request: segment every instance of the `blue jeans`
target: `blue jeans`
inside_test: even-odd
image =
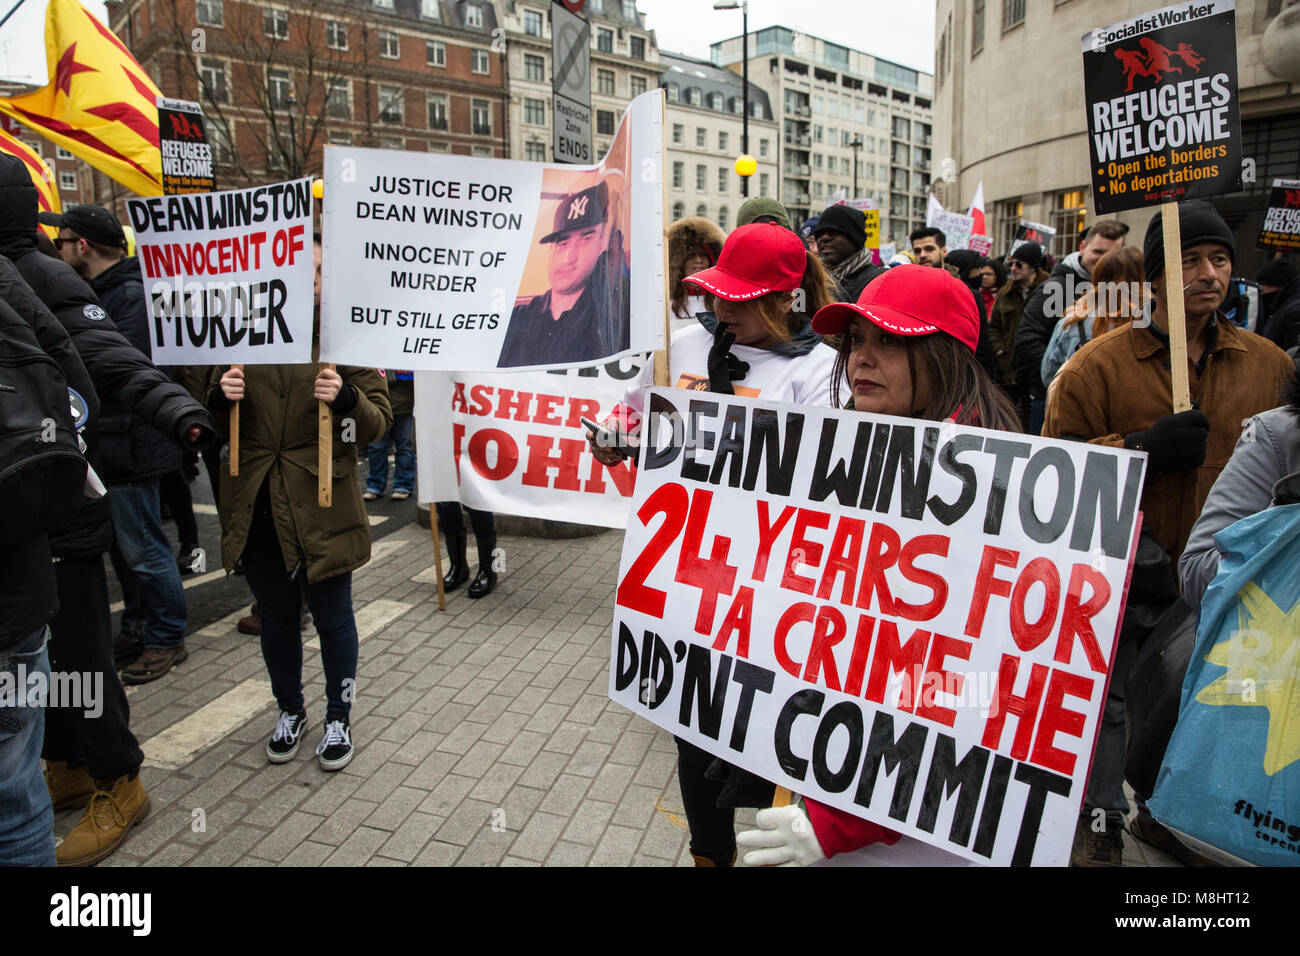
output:
[[[16,697],[14,703],[24,703],[28,706],[0,706],[0,866],[55,866],[52,804],[41,768],[40,757],[45,725],[44,700],[37,706]],[[43,626],[10,651],[0,652],[0,674],[11,675],[14,689],[25,696],[31,674],[38,672],[45,674],[47,688],[50,670],[46,647],[47,629]]]
[[[322,661],[326,678],[327,720],[347,719],[354,698],[359,644],[351,596],[351,573],[342,574],[309,585],[305,570],[300,571],[297,579],[289,578],[278,545],[269,546],[274,539],[273,530],[269,539],[264,534],[251,535],[242,559],[248,584],[258,604],[261,621],[261,648],[279,709],[294,712],[305,708],[302,680],[303,649],[301,627],[301,607],[305,600],[319,636]]]
[[[146,646],[170,648],[183,644],[187,625],[185,595],[175,557],[160,520],[159,480],[155,478],[111,485],[108,497],[115,535],[110,557],[123,590],[124,608],[121,624],[122,637],[131,640],[142,640]]]
[[[381,495],[387,486],[388,469],[387,458],[390,445],[395,446],[395,463],[393,479],[393,492],[414,492],[416,479],[416,459],[412,446],[413,414],[401,414],[394,417],[393,427],[384,438],[368,445],[369,473],[366,484],[366,490]]]

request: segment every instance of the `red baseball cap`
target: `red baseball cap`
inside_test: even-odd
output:
[[[812,325],[815,331],[825,336],[844,333],[855,316],[863,316],[883,330],[903,336],[919,336],[942,332],[950,335],[975,352],[979,336],[979,319],[974,297],[969,287],[943,269],[919,265],[898,265],[869,282],[855,303],[835,303],[824,307],[815,314]]]
[[[753,223],[737,228],[727,236],[715,266],[686,277],[681,280],[728,301],[745,301],[776,291],[793,291],[801,286],[807,262],[806,249],[797,234],[775,223]]]

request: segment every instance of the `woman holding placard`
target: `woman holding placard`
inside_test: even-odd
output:
[[[828,274],[795,233],[773,223],[755,223],[737,228],[725,240],[715,266],[684,277],[683,282],[703,294],[705,310],[696,325],[672,333],[670,363],[678,387],[827,407],[833,405],[835,353],[811,327],[810,316],[833,299]],[[691,836],[690,849],[698,866],[732,866],[736,852],[734,812],[738,806],[770,806],[774,785],[729,765],[680,738],[678,776]],[[600,434],[588,432],[594,456],[605,465],[621,461],[617,432],[635,433],[643,405],[643,387],[652,384],[653,366],[647,363],[640,379],[611,417]]]
[[[834,303],[818,310],[812,328],[823,335],[841,337],[835,365],[835,382],[849,385],[848,407],[863,412],[937,422],[946,421],[1018,433],[1021,423],[1014,407],[975,359],[980,324],[974,300],[965,284],[941,269],[901,264],[871,282],[855,303]],[[876,824],[806,799],[806,811],[796,806],[774,807],[758,812],[758,829],[740,833],[736,842],[748,851],[743,859],[747,865],[809,865],[846,852],[862,851],[853,861],[877,865],[964,865],[961,859]]]

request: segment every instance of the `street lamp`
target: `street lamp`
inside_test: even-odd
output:
[[[749,123],[748,39],[747,17],[748,13],[748,0],[716,0],[713,6],[714,10],[729,10],[740,9],[742,13],[742,128],[741,155],[749,155],[748,133]],[[741,177],[741,195],[748,198],[748,177]]]
[[[864,146],[863,140],[860,134],[855,134],[850,146],[853,151],[853,199],[859,198],[858,193],[858,168],[859,164],[858,157],[859,152]]]

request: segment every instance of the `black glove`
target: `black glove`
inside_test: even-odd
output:
[[[729,350],[735,341],[735,335],[719,322],[714,333],[714,341],[707,358],[707,367],[710,383],[710,391],[723,394],[735,394],[731,382],[743,379],[749,370],[749,365],[730,354]]]
[[[1146,451],[1149,457],[1148,471],[1154,473],[1189,470],[1200,465],[1205,461],[1210,420],[1199,410],[1190,410],[1162,417],[1147,430],[1129,434],[1125,439],[1125,448]]]

